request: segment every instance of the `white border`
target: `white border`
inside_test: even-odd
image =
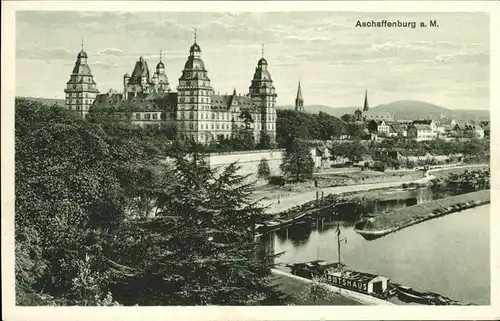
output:
[[[283,1],[209,2],[205,1],[189,2],[179,1],[175,2],[65,1],[2,2],[2,83],[1,91],[2,103],[1,114],[2,146],[1,168],[2,188],[2,290],[3,320],[17,320],[153,320],[277,320],[361,320],[442,319],[483,320],[500,318],[500,281],[498,275],[500,264],[498,247],[500,231],[496,200],[500,195],[497,188],[500,183],[497,177],[499,166],[498,150],[500,143],[498,135],[500,98],[500,3],[496,1],[391,1],[381,2],[371,1],[333,2],[323,1],[293,2]],[[490,306],[446,307],[373,307],[369,306],[359,307],[338,306],[324,307],[124,307],[99,307],[87,308],[65,307],[52,308],[46,307],[14,307],[14,186],[14,113],[15,79],[15,10],[116,11],[300,11],[408,12],[490,12],[490,47],[491,49],[490,82],[492,143],[491,149],[492,185],[491,246],[491,281],[492,289]]]

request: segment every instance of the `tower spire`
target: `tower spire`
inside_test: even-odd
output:
[[[261,44],[261,53],[263,59],[264,57],[264,44]]]
[[[297,94],[295,102],[295,110],[298,111],[303,112],[304,110],[304,101],[302,96],[300,79],[299,77],[298,89],[297,90]]]
[[[363,111],[368,111],[369,109],[368,101],[367,96],[367,90],[365,90],[365,97]]]
[[[162,60],[162,50],[160,50],[160,56],[159,59],[161,63]]]
[[[194,32],[194,42],[196,45],[197,41],[197,30],[195,27]]]
[[[81,48],[83,51],[84,47],[84,36],[82,36],[81,39]]]

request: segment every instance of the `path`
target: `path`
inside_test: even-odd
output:
[[[259,203],[265,206],[269,206],[266,212],[270,214],[280,212],[299,205],[306,203],[315,199],[316,197],[316,191],[323,192],[325,197],[329,194],[339,194],[348,192],[363,191],[374,189],[385,188],[389,187],[400,186],[405,183],[424,183],[434,178],[431,174],[430,176],[416,180],[379,183],[368,184],[352,185],[340,186],[324,188],[320,188],[303,193],[286,197],[280,198],[280,203],[276,200],[263,200]]]

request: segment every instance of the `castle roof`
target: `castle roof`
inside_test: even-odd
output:
[[[88,57],[87,53],[83,50],[83,47],[79,53],[78,52],[77,58],[79,59],[84,58],[88,58]]]
[[[256,106],[254,102],[250,97],[246,96],[239,96],[235,94],[230,95],[211,95],[211,109],[229,110],[232,106],[236,105],[242,110],[247,110],[251,111],[255,109]]]
[[[147,77],[145,78],[149,81],[150,77],[149,70],[147,63],[143,58],[144,57],[140,57],[138,61],[136,63],[133,71],[129,81],[129,84],[140,84],[141,82],[142,77]]]
[[[175,110],[177,102],[177,93],[169,92],[162,93],[138,93],[137,97],[130,96],[130,99],[125,100],[122,93],[109,93],[97,95],[94,101],[94,110],[98,108],[113,108],[117,110],[122,110],[126,109],[129,111],[171,111]]]

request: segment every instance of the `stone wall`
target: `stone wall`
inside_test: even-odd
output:
[[[246,175],[250,174],[252,179],[257,179],[257,173],[259,164],[264,157],[267,161],[270,169],[271,175],[280,175],[280,166],[282,159],[282,154],[283,150],[279,149],[272,150],[265,150],[224,153],[213,153],[209,154],[208,161],[211,166],[226,166],[236,161],[241,168],[239,174]]]

